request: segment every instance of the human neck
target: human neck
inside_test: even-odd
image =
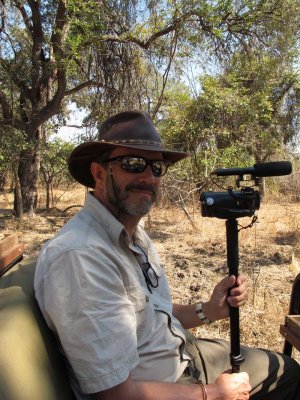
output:
[[[123,224],[125,229],[128,234],[129,238],[132,243],[134,242],[133,237],[134,237],[134,233],[139,222],[141,218],[142,217],[137,217],[129,216],[125,214],[121,214],[118,218],[119,221]]]
[[[129,215],[124,212],[121,211],[110,203],[106,201],[101,194],[94,191],[94,195],[103,205],[105,207],[112,213],[119,222],[123,224],[125,229],[128,234],[131,241],[133,242],[133,235],[139,222],[141,218],[141,217]]]

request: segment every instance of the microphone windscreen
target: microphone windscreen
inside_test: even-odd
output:
[[[254,171],[255,169],[254,175],[258,177],[263,177],[278,176],[289,175],[292,171],[292,164],[288,161],[281,161],[277,162],[271,162],[256,164],[254,166]]]

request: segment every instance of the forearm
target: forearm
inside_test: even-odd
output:
[[[97,393],[92,397],[96,400],[184,400],[205,400],[206,397],[199,384],[181,384],[161,382],[143,381],[134,381],[129,377],[125,382],[105,391]],[[215,383],[205,385],[205,390],[208,400],[248,400],[251,387],[249,383],[249,378],[246,372],[234,374],[223,373],[219,376]]]
[[[246,303],[247,295],[247,285],[244,278],[241,274],[237,279],[233,276],[228,276],[224,278],[216,285],[210,298],[208,301],[203,303],[202,310],[206,318],[211,321],[215,321],[229,317],[229,305],[235,307],[239,307]],[[187,329],[193,328],[199,326],[201,323],[195,308],[195,304],[189,305],[181,305],[173,304],[173,314],[181,323],[184,328]]]
[[[198,326],[202,324],[196,312],[195,304],[185,305],[173,304],[173,314],[180,322],[184,329],[190,329]],[[214,321],[218,319],[214,313],[212,309],[210,311],[209,302],[204,302],[202,308],[205,315],[209,320]]]
[[[202,391],[200,385],[194,384],[178,384],[162,382],[142,381],[135,381],[130,378],[128,378],[125,382],[108,390],[99,393],[94,395],[95,400],[117,400],[121,399],[124,400],[203,400]],[[214,385],[208,385],[209,387]]]

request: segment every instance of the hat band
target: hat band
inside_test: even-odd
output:
[[[101,142],[113,144],[127,144],[146,145],[151,145],[157,147],[162,148],[162,143],[157,141],[142,140],[136,139],[130,139],[116,140],[107,142],[107,141],[103,139],[99,141]]]

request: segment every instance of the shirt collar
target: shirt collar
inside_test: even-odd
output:
[[[135,246],[130,244],[129,238],[127,233],[124,227],[115,217],[93,194],[93,192],[89,192],[87,195],[84,206],[84,208],[96,221],[106,232],[110,238],[114,243],[119,244],[121,237],[125,242],[130,249],[137,254],[141,252],[141,250],[137,251]],[[148,244],[142,227],[138,225],[134,233],[134,237],[135,243],[143,249],[157,275],[160,276],[162,272],[160,267],[158,267],[152,262],[151,258],[151,254],[148,254]]]
[[[130,243],[128,235],[125,229],[123,224],[96,198],[93,194],[93,192],[89,192],[87,195],[84,206],[85,210],[104,228],[110,238],[113,242],[118,243],[121,235],[124,238],[126,243]],[[146,245],[144,242],[142,232],[142,228],[138,225],[134,233],[135,240],[144,248]]]
[[[111,240],[118,243],[121,233],[126,230],[124,227],[106,207],[93,195],[93,192],[89,192],[87,195],[84,206],[85,210],[96,220],[99,225],[104,228]]]

